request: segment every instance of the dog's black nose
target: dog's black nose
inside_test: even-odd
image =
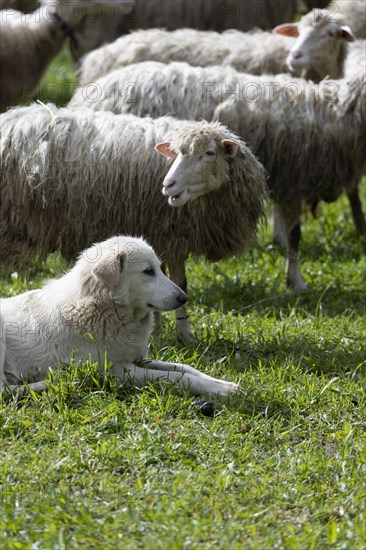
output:
[[[182,290],[181,293],[178,295],[177,300],[180,306],[184,305],[187,301],[187,296]]]

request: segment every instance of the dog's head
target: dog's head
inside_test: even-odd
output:
[[[116,236],[103,242],[94,245],[83,252],[76,267],[80,265],[80,274],[83,282],[84,296],[87,294],[92,297],[106,295],[116,304],[142,310],[173,310],[183,305],[187,299],[186,294],[163,274],[159,260],[152,248],[141,238]]]

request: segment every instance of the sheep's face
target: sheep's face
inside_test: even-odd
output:
[[[286,36],[298,37],[291,48],[287,57],[286,63],[290,72],[297,76],[307,75],[313,78],[321,79],[329,75],[332,79],[340,76],[343,68],[341,65],[340,56],[341,51],[346,52],[346,43],[354,40],[354,36],[350,28],[329,20],[320,25],[314,26],[301,26],[301,24],[286,24],[276,27],[273,31]]]
[[[205,146],[200,152],[190,153],[181,152],[177,153],[171,149],[171,143],[161,143],[156,145],[156,150],[168,157],[175,159],[163,182],[163,194],[168,197],[168,201],[171,206],[182,207],[190,200],[201,196],[207,194],[220,188],[226,177],[228,169],[227,158],[233,158],[237,155],[239,148],[239,143],[233,140],[225,139],[220,142],[212,141]]]

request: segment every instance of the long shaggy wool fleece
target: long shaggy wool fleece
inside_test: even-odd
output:
[[[185,28],[173,31],[157,28],[136,31],[122,37],[91,52],[82,59],[79,74],[80,86],[92,82],[119,68],[139,62],[151,60],[167,63],[174,61],[185,62],[191,65],[204,67],[213,65],[230,66],[239,71],[257,75],[266,74],[277,74],[289,72],[286,60],[291,48],[300,49],[301,55],[307,59],[306,73],[301,75],[319,82],[323,77],[338,78],[343,74],[344,61],[347,54],[347,41],[336,36],[334,26],[330,29],[330,22],[339,24],[339,29],[344,22],[341,16],[332,14],[326,10],[316,9],[304,16],[296,26],[300,36],[300,43],[294,38],[267,31],[257,30],[245,33],[233,29],[223,33]]]
[[[79,72],[80,86],[100,78],[121,67],[144,61],[151,60],[167,63],[173,61],[186,62],[193,66],[223,65],[232,67],[239,71],[255,74],[270,73],[274,74],[287,72],[286,58],[295,39],[264,31],[258,31],[250,33],[244,33],[233,29],[222,34],[212,31],[200,31],[188,28],[180,29],[170,32],[163,29],[155,29],[140,30],[121,37],[113,43],[105,45],[91,52],[83,58]]]
[[[160,116],[168,112],[180,118],[207,119],[218,119],[247,141],[265,165],[270,174],[269,185],[273,189],[275,201],[291,201],[294,196],[299,203],[303,199],[314,201],[322,199],[331,200],[339,195],[345,187],[355,187],[365,168],[364,148],[366,133],[366,97],[365,72],[360,71],[351,79],[325,80],[318,84],[287,75],[267,76],[257,76],[240,73],[228,67],[191,67],[184,63],[173,63],[166,65],[152,61],[125,67],[113,72],[86,88],[79,88],[70,103],[71,107],[83,105],[95,110],[105,109],[118,113],[131,112],[140,115]]]
[[[217,260],[242,251],[255,237],[257,223],[263,214],[263,202],[266,196],[265,171],[245,144],[220,123],[181,121],[166,116],[158,120],[102,112],[94,113],[87,109],[72,110],[34,104],[28,107],[11,110],[0,116],[1,129],[0,232],[2,236],[0,258],[1,266],[19,266],[34,253],[46,254],[58,249],[66,259],[73,259],[78,251],[95,242],[117,233],[146,237],[158,253],[168,264],[186,258],[188,254],[203,255],[210,260]],[[179,210],[170,207],[161,192],[162,182],[172,162],[153,150],[156,143],[170,141],[173,151],[196,154],[212,140],[220,143],[224,138],[240,141],[240,154],[233,159],[225,159],[222,168],[224,181],[220,189],[192,201]]]
[[[155,117],[171,114],[180,118],[199,120],[203,118],[207,120],[212,119],[216,107],[227,98],[234,97],[236,102],[258,98],[259,101],[273,93],[277,94],[283,85],[294,78],[289,75],[255,76],[239,72],[230,67],[213,66],[205,67],[193,67],[186,63],[173,62],[166,64],[155,61],[133,64],[116,70],[93,83],[77,89],[69,104],[69,107],[84,106],[96,111],[103,110],[118,113],[131,113],[141,116],[149,115]]]

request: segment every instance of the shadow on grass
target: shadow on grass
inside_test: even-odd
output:
[[[366,286],[358,288],[353,287],[349,289],[337,285],[320,288],[312,288],[309,284],[309,290],[303,294],[297,295],[289,290],[285,290],[283,284],[277,289],[273,286],[269,286],[264,283],[248,283],[247,285],[225,276],[221,281],[217,278],[205,280],[205,285],[196,290],[193,288],[189,290],[189,296],[192,303],[199,303],[215,310],[219,309],[224,311],[245,316],[254,309],[259,313],[271,314],[274,318],[281,318],[295,308],[303,311],[310,315],[316,315],[320,308],[323,315],[330,317],[355,313],[362,315],[366,315]]]
[[[341,341],[331,340],[320,342],[308,335],[285,334],[281,331],[270,336],[262,337],[257,334],[248,335],[234,341],[219,339],[207,344],[200,342],[196,345],[196,350],[210,360],[215,361],[223,359],[232,365],[231,369],[243,373],[255,370],[258,366],[271,368],[275,365],[280,368],[288,369],[289,365],[297,366],[300,371],[331,376],[335,376],[357,371],[359,375],[366,375],[365,344],[360,339],[357,347],[357,339],[353,338],[355,344],[358,349],[348,349],[349,342],[353,336],[346,335]]]
[[[338,262],[360,261],[366,256],[366,234],[362,235],[358,235],[353,228],[349,233],[342,230],[332,232],[330,228],[328,233],[323,233],[326,228],[322,228],[322,231],[305,236],[301,239],[300,248],[302,257],[306,260],[322,262],[325,257],[331,258],[334,262]],[[332,240],[328,237],[332,234]]]

